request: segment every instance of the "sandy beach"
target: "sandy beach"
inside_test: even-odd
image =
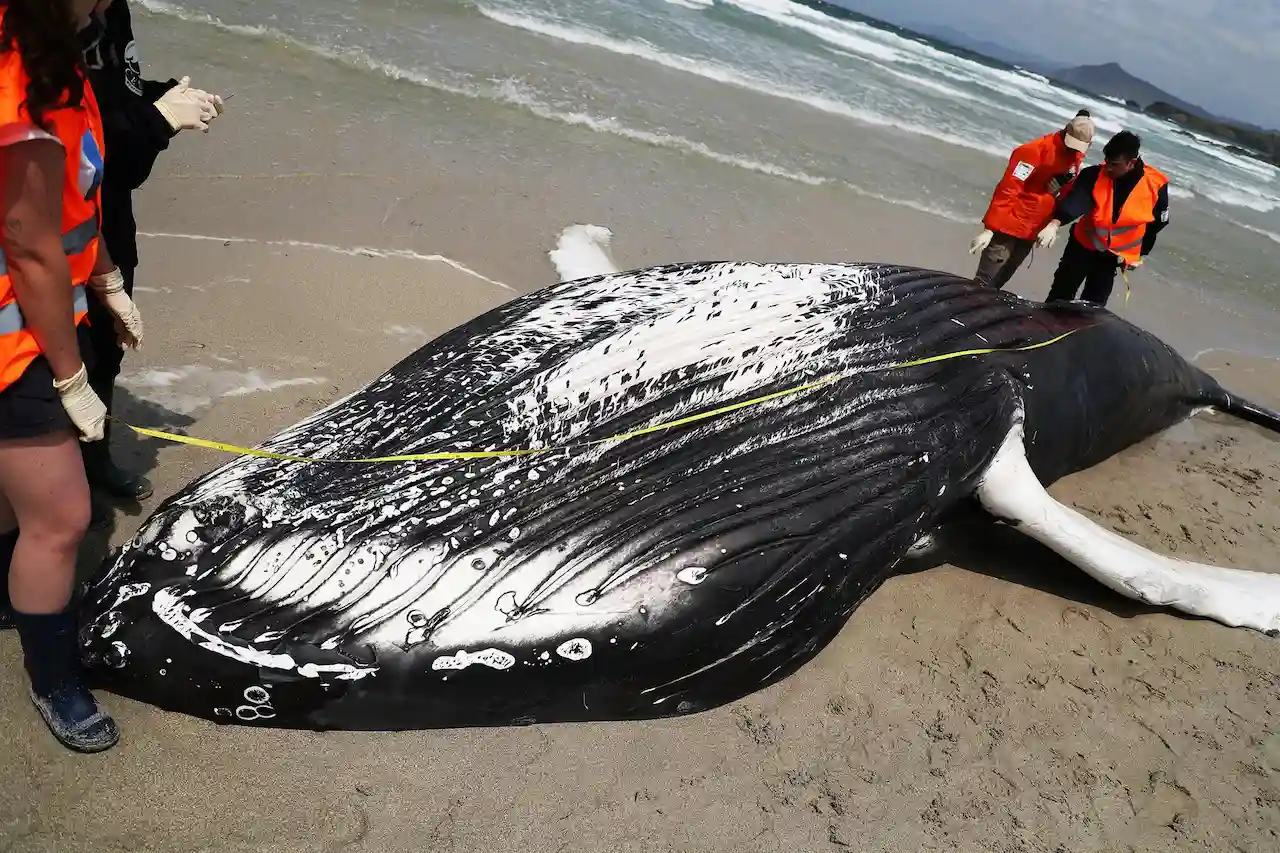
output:
[[[677,851],[1243,851],[1280,850],[1280,640],[1133,604],[1012,530],[977,523],[945,542],[945,560],[910,565],[863,604],[834,643],[792,678],[723,709],[668,722],[370,734],[290,732],[214,726],[104,693],[124,733],[120,746],[102,756],[73,756],[51,739],[26,697],[16,636],[0,634],[0,730],[0,853],[197,853]],[[515,116],[495,126],[483,105],[393,82],[370,94],[352,70],[285,48],[138,14],[148,69],[199,69],[199,85],[237,94],[210,134],[178,138],[137,200],[142,262],[137,299],[148,324],[145,349],[126,358],[120,415],[133,423],[250,446],[370,380],[433,337],[556,276],[546,254],[565,225],[589,221],[615,230],[614,255],[624,267],[689,259],[882,260],[972,273],[971,226],[826,187],[807,187],[693,158],[686,153]],[[1053,494],[1116,532],[1163,554],[1274,572],[1280,547],[1280,447],[1274,436],[1225,416],[1206,413],[1051,488]],[[1125,316],[1155,331],[1239,393],[1280,408],[1280,367],[1268,318],[1216,310],[1176,282],[1137,277]],[[119,434],[120,459],[154,478],[156,498],[117,513],[113,530],[89,543],[85,564],[130,535],[160,500],[224,459],[219,453]],[[1042,298],[1059,251],[1040,252],[1011,289]],[[364,108],[357,121],[345,106],[357,97]]]

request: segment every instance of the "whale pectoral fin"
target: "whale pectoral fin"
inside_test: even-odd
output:
[[[1159,606],[1166,606],[1230,626],[1252,628],[1275,636],[1280,633],[1280,575],[1218,567],[1158,555],[1118,535],[1054,500],[1039,482],[1025,455],[1022,425],[1015,425],[984,473],[977,490],[978,499],[989,512],[1042,543],[1109,588],[1129,598]]]
[[[606,227],[588,224],[574,224],[564,229],[559,236],[556,248],[548,253],[562,282],[585,278],[615,274],[619,271],[609,252],[609,246],[613,233]]]

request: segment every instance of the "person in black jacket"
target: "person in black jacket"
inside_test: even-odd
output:
[[[1051,246],[1061,225],[1092,214],[1095,205],[1094,192],[1100,177],[1113,183],[1111,221],[1116,221],[1130,196],[1139,184],[1149,180],[1159,184],[1151,211],[1151,220],[1144,228],[1139,258],[1144,259],[1153,250],[1159,233],[1169,223],[1169,198],[1167,181],[1157,170],[1145,164],[1141,156],[1140,138],[1132,132],[1120,131],[1104,147],[1104,163],[1083,169],[1055,207],[1054,218],[1037,238],[1037,247]],[[1116,271],[1134,267],[1114,252],[1096,250],[1081,242],[1072,231],[1054,276],[1047,302],[1073,300],[1083,283],[1082,299],[1104,307],[1112,292]]]
[[[135,271],[138,265],[137,229],[132,206],[132,193],[147,180],[159,154],[168,148],[171,139],[183,130],[198,129],[207,132],[210,123],[222,110],[222,98],[190,87],[189,79],[156,82],[142,77],[127,0],[101,0],[81,35],[84,59],[102,115],[107,152],[102,189],[102,235],[120,272],[120,281],[111,283],[132,297]],[[124,356],[115,331],[116,319],[103,301],[89,300],[90,326],[96,364],[89,378],[91,386],[111,412],[115,382]],[[119,469],[110,456],[109,431],[105,440],[82,445],[89,483],[117,497],[143,500],[152,494],[152,485],[145,477]]]

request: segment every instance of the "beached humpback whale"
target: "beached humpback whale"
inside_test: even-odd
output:
[[[715,708],[783,678],[817,654],[921,539],[972,499],[1124,595],[1264,632],[1280,628],[1280,576],[1195,565],[1147,552],[1051,500],[1043,486],[1098,462],[1209,405],[1278,430],[1280,416],[1234,397],[1152,335],[1105,310],[1080,304],[1042,305],[947,274],[902,267],[855,264],[682,263],[560,282],[502,305],[427,344],[362,389],[271,438],[260,449],[332,460],[418,453],[556,449],[541,455],[389,462],[283,462],[240,455],[171,496],[105,564],[84,599],[82,641],[90,670],[101,687],[165,708],[229,723],[324,729],[400,729],[663,717]],[[753,400],[712,417],[616,441],[608,438]],[[992,348],[1002,352],[927,360],[943,354]]]

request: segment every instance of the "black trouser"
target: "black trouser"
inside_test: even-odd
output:
[[[1081,299],[1104,307],[1111,294],[1119,264],[1119,258],[1111,253],[1092,250],[1083,245],[1071,234],[1054,275],[1052,286],[1046,302],[1074,300],[1082,282],[1084,286]]]
[[[982,252],[974,279],[978,283],[999,289],[1004,287],[1030,253],[1034,245],[1034,240],[1025,240],[995,231],[988,246]]]
[[[124,352],[119,343],[114,317],[102,301],[91,293],[88,301],[89,333],[93,351],[93,364],[88,371],[89,383],[106,407],[109,415],[112,411],[114,385],[121,369]],[[109,441],[110,419],[104,426],[104,440],[82,444],[82,450],[88,455],[107,455],[109,451]],[[120,271],[124,280],[124,290],[132,299],[135,268],[121,266]]]

